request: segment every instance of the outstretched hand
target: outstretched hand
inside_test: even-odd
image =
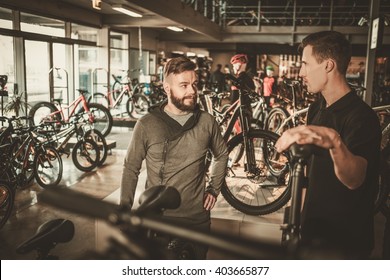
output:
[[[284,132],[280,138],[276,142],[275,146],[278,152],[286,151],[293,143],[302,144],[312,144],[316,145],[325,149],[332,149],[340,145],[340,136],[337,131],[333,129],[325,127],[319,126],[307,125],[309,126],[303,125],[288,130]]]

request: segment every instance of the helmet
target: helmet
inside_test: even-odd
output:
[[[274,71],[274,70],[273,66],[269,65],[267,67],[266,65],[266,70]]]
[[[233,56],[230,61],[231,64],[240,63],[247,63],[248,61],[247,55],[245,54],[237,54]]]

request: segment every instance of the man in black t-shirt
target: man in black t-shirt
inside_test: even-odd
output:
[[[252,77],[250,77],[246,70],[248,59],[247,55],[243,54],[236,54],[231,58],[230,63],[232,64],[233,70],[235,77],[239,80],[240,84],[244,87],[243,89],[255,90],[255,85]],[[233,103],[239,98],[238,89],[233,86],[232,85],[231,94],[231,102]],[[249,105],[251,101],[249,97],[244,97],[244,101],[249,103]]]
[[[320,249],[333,249],[340,253],[341,258],[356,259],[368,259],[374,243],[373,224],[373,207],[378,178],[381,133],[378,119],[374,111],[351,90],[345,78],[347,69],[351,56],[349,43],[343,35],[334,31],[325,31],[308,35],[302,42],[300,46],[302,53],[302,66],[299,73],[309,92],[322,94],[320,98],[310,106],[308,114],[308,125],[294,128],[284,132],[277,142],[276,147],[279,152],[285,150],[295,142],[299,144],[314,144],[327,150],[322,155],[313,155],[308,165],[308,186],[305,197],[301,222],[301,232],[302,244]]]

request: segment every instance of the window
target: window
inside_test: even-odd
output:
[[[21,13],[21,30],[23,31],[41,34],[59,37],[65,37],[65,23],[62,21],[30,14],[25,13]]]
[[[129,70],[128,42],[128,35],[120,33],[112,32],[111,30],[110,35],[110,62],[111,66],[110,73],[122,79],[128,73],[125,71]],[[111,76],[110,84],[113,86],[114,80]]]
[[[0,24],[1,28],[12,29],[13,25],[12,24],[12,12],[11,10],[0,7]]]
[[[75,45],[74,53],[75,57],[75,65],[79,65],[76,69],[75,78],[75,87],[88,90],[90,92],[92,92],[93,74],[95,69],[99,67],[98,58],[98,48],[96,47],[81,45]],[[75,24],[71,24],[71,38],[76,39],[94,42],[97,42],[98,38],[98,29],[86,26]]]
[[[49,92],[49,70],[48,43],[44,42],[25,40],[26,56],[26,85],[28,97],[28,102],[35,101],[49,101],[50,97]]]

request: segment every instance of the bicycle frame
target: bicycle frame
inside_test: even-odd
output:
[[[63,153],[65,147],[71,138],[72,137],[76,134],[77,134],[78,138],[79,141],[80,135],[78,132],[79,129],[85,125],[87,125],[87,123],[82,123],[79,122],[75,123],[69,123],[69,127],[66,128],[62,130],[58,131],[54,129],[51,131],[46,130],[42,132],[48,133],[51,132],[57,132],[53,135],[51,135],[51,138],[47,141],[50,143],[54,143],[58,142],[59,139],[64,138],[66,138],[55,148],[61,153]]]
[[[49,114],[50,117],[60,113],[62,118],[67,123],[70,119],[75,113],[75,110],[81,102],[84,109],[86,113],[90,111],[88,105],[87,106],[88,103],[85,97],[81,92],[80,96],[69,104],[70,105],[63,105],[59,102],[55,102],[55,104],[58,110]],[[68,116],[65,118],[64,110],[68,110]],[[93,118],[93,116],[89,115],[89,118]],[[69,113],[69,108],[72,108],[70,112]]]
[[[280,126],[275,132],[275,133],[280,134],[281,129],[286,126],[289,122],[293,120],[293,125],[296,126],[299,124],[297,122],[298,118],[296,118],[300,115],[307,113],[309,108],[307,107],[308,108],[304,108],[297,111],[293,110],[293,112],[289,117],[284,120]]]
[[[117,108],[118,102],[119,104],[124,95],[128,94],[130,98],[132,90],[130,85],[128,84],[130,83],[120,83],[123,87],[123,88],[118,96],[115,101],[114,98],[112,96],[114,92],[114,90],[110,90],[105,94],[103,95],[107,98],[108,104],[109,109]]]

